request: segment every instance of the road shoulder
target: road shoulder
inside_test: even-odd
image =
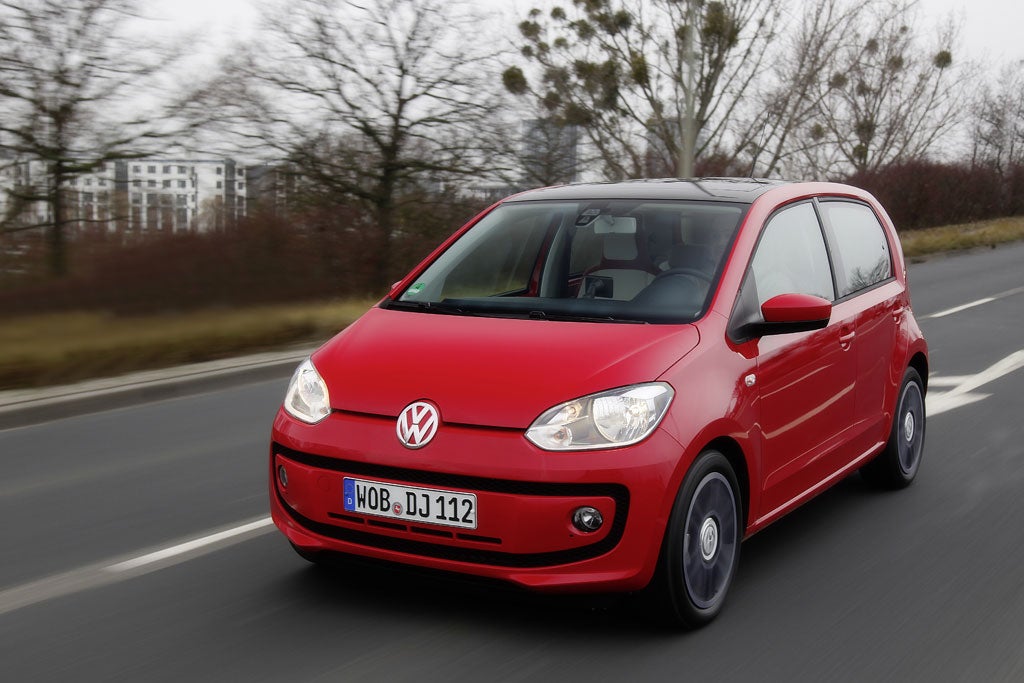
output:
[[[141,402],[167,399],[215,388],[221,388],[270,379],[286,378],[300,361],[312,352],[312,348],[291,349],[146,371],[52,387],[0,391],[0,429],[22,427],[54,419],[123,407]]]

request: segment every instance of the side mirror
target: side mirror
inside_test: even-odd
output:
[[[789,293],[778,295],[767,300],[761,306],[763,322],[751,323],[748,327],[748,333],[759,336],[810,331],[826,327],[831,317],[832,303],[822,298],[808,294]]]

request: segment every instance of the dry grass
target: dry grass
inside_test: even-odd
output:
[[[368,300],[316,304],[256,307],[239,310],[217,310],[171,315],[124,317],[88,312],[28,316],[4,320],[0,328],[0,389],[61,384],[89,378],[213,359],[274,348],[293,343],[322,341],[346,326],[373,304]]]
[[[960,225],[953,225],[905,232],[900,235],[904,253],[907,258],[916,258],[935,253],[967,249],[986,246],[993,247],[1000,244],[1024,239],[1024,217],[1017,216],[976,222]]]

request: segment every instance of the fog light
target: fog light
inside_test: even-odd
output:
[[[576,509],[573,515],[572,522],[574,527],[580,531],[586,533],[591,533],[597,531],[603,525],[603,517],[599,510],[588,506]]]
[[[278,475],[280,483],[282,487],[286,488],[288,484],[288,479],[286,470],[283,465],[279,465],[278,470]]]

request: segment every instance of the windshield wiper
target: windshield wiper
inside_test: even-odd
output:
[[[385,308],[393,309],[416,311],[438,314],[449,315],[455,315],[476,316],[477,314],[472,312],[468,312],[461,307],[441,302],[417,301],[407,301],[393,300],[385,304]]]
[[[557,321],[590,322],[597,323],[615,323],[638,324],[647,324],[647,321],[638,319],[626,318],[614,316],[594,316],[578,315],[566,313],[551,313],[540,310],[533,310],[529,312],[529,319]]]

